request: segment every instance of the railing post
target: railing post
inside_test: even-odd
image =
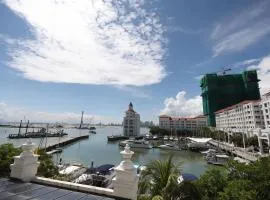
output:
[[[13,178],[21,180],[27,182],[31,181],[35,176],[37,172],[37,167],[38,169],[39,162],[37,162],[38,158],[38,155],[36,155],[33,153],[34,145],[30,139],[26,142],[26,143],[22,145],[23,152],[18,156],[14,156],[14,163],[10,165],[11,172],[10,177]]]
[[[116,174],[115,178],[113,180],[114,195],[120,197],[128,199],[135,200],[137,199],[138,183],[139,179],[139,175],[137,175],[137,171],[132,162],[130,159],[134,153],[133,151],[130,151],[130,148],[127,143],[124,150],[120,152],[123,158],[123,161],[114,169]]]

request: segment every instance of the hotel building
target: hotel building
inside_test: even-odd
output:
[[[166,115],[163,115],[159,116],[159,127],[163,129],[170,130],[196,130],[206,126],[207,124],[207,122],[206,117],[202,116],[192,117],[194,118],[180,117],[173,117]]]
[[[262,97],[261,103],[263,115],[264,118],[265,128],[270,128],[270,92],[269,92],[264,95]]]
[[[140,134],[140,115],[136,112],[135,112],[133,108],[133,104],[130,102],[128,109],[125,113],[125,116],[123,120],[123,135],[126,136],[130,137],[131,136],[136,136]]]
[[[251,130],[258,128],[265,128],[262,108],[261,101],[259,100],[246,100],[234,105],[225,108],[217,111],[215,112],[216,128],[218,130],[222,130],[228,132],[241,132],[246,133]]]

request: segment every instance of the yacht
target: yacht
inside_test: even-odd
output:
[[[60,166],[59,164],[58,168],[59,166],[59,174],[69,176],[72,178],[76,178],[83,174],[85,171],[86,173],[86,168],[82,167],[83,166],[71,165]]]
[[[163,140],[164,138],[164,140],[168,140],[168,136],[164,136]]]
[[[148,149],[152,148],[152,146],[148,141],[142,140],[138,140],[129,139],[129,140],[122,141],[118,144],[120,145],[118,146],[125,147],[127,143],[130,147],[131,148],[144,148]]]
[[[159,137],[155,135],[154,137],[153,135],[153,140],[159,140]]]
[[[112,180],[115,176],[114,167],[114,165],[108,164],[104,164],[106,165],[102,165],[96,168],[91,167],[83,174],[73,181],[75,183],[90,185],[98,187],[108,188],[112,189],[113,188],[112,184]]]
[[[168,143],[163,145],[158,146],[158,148],[162,149],[171,150],[181,150],[181,148],[180,148],[175,145]]]
[[[204,156],[208,155],[208,154],[213,152],[214,153],[217,151],[214,149],[209,149],[205,151],[201,151],[201,154],[206,155]]]
[[[212,139],[210,138],[188,138],[190,141],[187,146],[188,146],[189,149],[195,151],[197,151],[209,149],[209,147],[208,142]]]
[[[226,164],[230,158],[228,155],[222,154],[216,154],[212,156],[207,158],[206,161],[207,159],[207,163],[215,165],[221,165],[221,166]]]
[[[153,138],[154,137],[150,134],[146,134],[145,136],[145,140],[152,140]]]

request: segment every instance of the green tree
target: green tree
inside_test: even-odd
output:
[[[0,146],[0,177],[5,177],[10,175],[10,163],[11,165],[14,161],[13,157],[18,155],[22,152],[21,148],[16,148],[12,145],[14,144],[3,144],[1,145]]]
[[[38,151],[37,149],[37,154],[39,155],[39,159],[40,165],[39,165],[37,174],[40,176],[49,177],[53,177],[58,175],[58,169],[54,164],[52,158],[52,156],[47,154],[44,150],[39,149]]]
[[[165,129],[160,128],[157,126],[152,126],[149,131],[151,134],[156,135],[168,135],[169,133],[169,131]]]
[[[254,200],[256,196],[256,191],[252,188],[254,188],[252,182],[247,180],[232,180],[234,181],[230,181],[226,187],[225,186],[224,191],[219,193],[219,200]]]
[[[210,168],[204,173],[196,183],[196,184],[201,195],[203,200],[214,200],[218,199],[218,195],[220,191],[221,193],[226,185],[227,187],[228,182],[227,175],[227,171],[222,168]]]

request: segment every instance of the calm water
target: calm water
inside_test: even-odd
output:
[[[56,161],[61,157],[64,162],[72,163],[77,162],[82,163],[86,165],[90,165],[91,161],[94,161],[94,165],[109,164],[113,164],[117,165],[121,161],[121,157],[119,153],[122,149],[118,146],[118,142],[107,142],[107,135],[114,135],[122,133],[122,127],[101,127],[96,130],[97,134],[90,134],[89,139],[81,141],[65,147],[62,153],[58,155],[54,155],[54,160]],[[147,164],[151,160],[159,159],[164,159],[172,153],[174,162],[178,164],[181,163],[181,168],[183,172],[187,173],[192,173],[198,176],[202,174],[206,170],[208,166],[206,162],[202,158],[201,154],[193,152],[187,151],[172,151],[157,149],[132,149],[135,153],[132,160],[136,164],[143,165]],[[14,143],[15,146],[18,146],[24,143],[27,139],[20,139],[12,140],[6,138],[9,133],[17,133],[19,129],[0,128],[0,143]],[[69,133],[69,137],[75,136],[83,133],[87,133],[89,130],[65,129],[65,132]],[[60,140],[57,138],[48,138],[47,144],[50,144],[50,142]],[[36,143],[37,146],[40,143],[40,139],[33,139],[32,141]],[[149,131],[145,129],[141,129],[141,133],[145,133]]]

